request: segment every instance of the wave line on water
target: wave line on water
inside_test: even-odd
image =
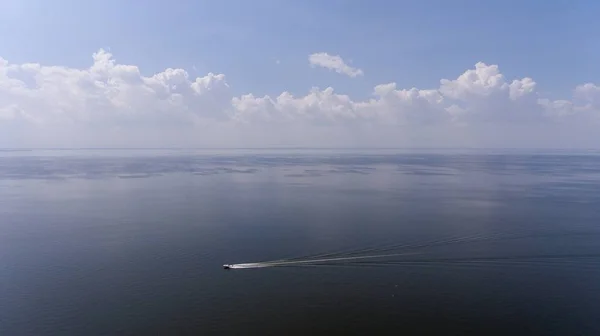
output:
[[[567,260],[586,258],[598,258],[600,255],[543,255],[488,257],[443,258],[380,260],[368,260],[420,254],[424,254],[426,251],[420,252],[381,254],[383,252],[414,250],[422,250],[440,246],[484,242],[497,242],[509,240],[533,238],[546,238],[566,236],[580,236],[597,235],[599,232],[584,232],[570,231],[572,232],[527,234],[523,233],[508,233],[474,234],[462,236],[457,236],[420,243],[402,243],[351,250],[323,253],[298,257],[250,263],[230,264],[222,265],[227,269],[239,269],[294,266],[334,266],[342,264],[356,266],[383,266],[418,264],[430,263],[435,264],[493,262],[522,261],[537,262],[562,259]]]
[[[228,267],[232,269],[255,268],[260,268],[304,264],[329,263],[331,262],[346,261],[362,259],[383,258],[398,256],[412,255],[421,254],[419,253],[397,253],[395,254],[376,255],[366,256],[342,257],[336,258],[314,259],[307,260],[283,261],[264,262],[252,263],[232,264]]]

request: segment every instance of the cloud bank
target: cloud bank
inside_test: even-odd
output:
[[[330,88],[312,88],[305,96],[295,96],[285,91],[275,97],[246,94],[236,97],[231,91],[225,75],[210,73],[202,77],[193,78],[183,69],[168,69],[150,76],[143,75],[137,66],[118,64],[110,53],[100,50],[93,54],[93,64],[87,69],[78,69],[29,63],[15,65],[0,57],[0,147],[43,147],[56,146],[79,147],[114,146],[118,147],[177,146],[214,146],[218,147],[277,146],[353,147],[358,146],[409,147],[433,146],[508,147],[597,147],[600,142],[600,86],[590,83],[577,86],[567,100],[553,100],[540,96],[536,83],[532,78],[508,79],[504,77],[497,66],[479,63],[454,79],[442,79],[435,89],[401,89],[394,82],[374,86],[370,100],[355,100]],[[335,60],[321,63],[329,67],[356,74],[357,69],[347,69]],[[315,64],[324,60],[318,57]]]
[[[313,67],[322,67],[336,72],[342,74],[352,77],[362,76],[364,74],[362,70],[357,68],[352,67],[346,64],[346,63],[340,56],[336,55],[330,55],[324,52],[320,52],[309,55],[309,64]]]

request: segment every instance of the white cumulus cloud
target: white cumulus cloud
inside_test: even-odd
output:
[[[497,66],[479,63],[452,79],[442,79],[437,87],[425,89],[411,88],[398,88],[396,83],[385,83],[373,87],[370,99],[356,100],[331,88],[311,88],[306,95],[293,95],[286,91],[274,96],[260,96],[250,92],[239,96],[233,95],[225,75],[210,73],[201,77],[192,77],[186,70],[169,68],[151,75],[144,75],[137,66],[120,64],[105,50],[94,52],[91,67],[81,69],[32,63],[14,64],[0,57],[0,147],[93,146],[268,146],[272,145],[309,146],[511,146],[577,146],[596,147],[600,140],[600,86],[590,83],[578,85],[568,99],[553,100],[540,96],[535,80],[528,78],[506,79]]]
[[[330,55],[324,52],[314,53],[308,56],[309,64],[313,67],[322,67],[327,69],[332,70],[340,74],[344,74],[350,77],[355,77],[363,75],[363,70],[349,66],[340,56],[336,55]]]

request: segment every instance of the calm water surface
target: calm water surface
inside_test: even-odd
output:
[[[175,150],[36,150],[0,152],[0,335],[216,335],[451,334],[600,335],[600,262],[504,262],[368,267],[272,268],[224,271],[221,264],[260,261],[349,249],[361,249],[391,243],[416,243],[451,237],[505,233],[526,233],[530,238],[450,245],[420,250],[429,258],[469,258],[501,256],[587,254],[600,253],[600,154],[593,152],[475,151],[311,150],[213,151]]]

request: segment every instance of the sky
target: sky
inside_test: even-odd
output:
[[[41,147],[454,147],[598,148],[600,139],[600,24],[594,13],[600,12],[600,2],[588,0],[519,1],[513,0],[424,0],[420,1],[296,0],[146,1],[0,0],[0,148]]]

